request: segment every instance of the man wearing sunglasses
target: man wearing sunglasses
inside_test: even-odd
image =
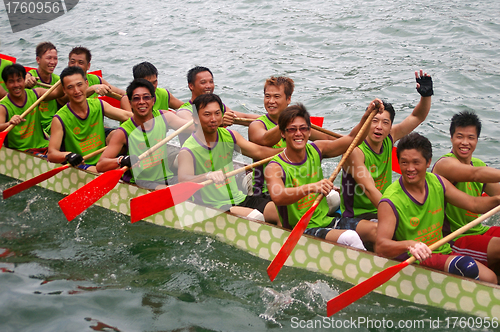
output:
[[[138,160],[137,156],[142,154],[149,148],[166,137],[168,129],[178,129],[189,121],[183,119],[168,111],[154,109],[154,102],[155,88],[149,81],[139,78],[132,81],[127,89],[127,96],[131,103],[133,116],[121,125],[111,139],[106,149],[97,163],[97,171],[102,172],[127,166],[132,167]],[[177,178],[169,167],[166,144],[155,151],[149,156],[141,161],[139,165],[125,174],[124,180],[147,189],[160,189],[177,182]],[[193,131],[192,127],[186,130]]]
[[[311,127],[310,116],[302,104],[294,105],[287,107],[280,116],[278,124],[282,137],[286,142],[286,148],[267,165],[265,172],[265,177],[270,195],[277,207],[281,223],[284,227],[292,229],[313,204],[318,194],[328,195],[334,187],[333,183],[323,177],[321,162],[322,158],[332,158],[342,154],[346,151],[371,112],[378,108],[379,112],[383,112],[383,103],[377,99],[370,103],[359,124],[347,135],[334,141],[328,140],[319,140],[311,144],[307,143],[311,135]],[[304,233],[331,241],[351,246],[361,249],[365,249],[361,240],[355,231],[334,229],[336,220],[328,216],[329,206],[324,198],[315,210]]]
[[[112,106],[106,102],[102,101],[98,99],[86,98],[86,93],[88,86],[84,71],[79,67],[66,67],[61,73],[60,78],[64,92],[70,101],[58,111],[54,117],[51,124],[51,135],[48,150],[48,161],[58,163],[67,162],[74,166],[91,171],[96,171],[95,165],[99,159],[98,155],[86,160],[83,166],[83,156],[91,153],[105,146],[105,142],[106,138],[104,126],[104,116],[117,121],[123,122],[129,119],[133,113]]]

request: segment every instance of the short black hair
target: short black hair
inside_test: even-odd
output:
[[[140,87],[144,87],[148,89],[149,90],[152,97],[155,98],[155,91],[154,86],[150,82],[143,78],[137,78],[132,81],[131,81],[126,90],[127,96],[130,102],[132,99],[132,97],[134,90]]]
[[[71,57],[72,54],[76,54],[77,55],[81,54],[85,54],[87,62],[88,63],[92,62],[91,61],[92,56],[90,50],[82,46],[76,46],[78,47],[74,47],[70,52],[68,57]]]
[[[36,48],[36,57],[40,57],[48,51],[53,49],[57,51],[55,45],[50,42],[42,42],[38,44]]]
[[[152,64],[149,62],[145,61],[134,66],[132,70],[134,79],[143,78],[154,75],[154,76],[158,76],[158,71],[156,67]]]
[[[420,152],[428,163],[432,158],[432,145],[430,141],[425,137],[416,132],[412,132],[400,139],[397,148],[397,157],[399,162],[402,151],[407,150],[414,149]]]
[[[60,77],[61,83],[63,86],[64,88],[64,78],[75,74],[79,74],[84,78],[82,79],[86,80],[86,76],[84,72],[80,67],[76,66],[70,66],[68,67],[67,67],[61,72]]]
[[[193,116],[199,117],[198,116],[200,108],[201,109],[206,107],[209,103],[216,102],[218,103],[221,111],[223,111],[224,107],[223,103],[218,95],[211,93],[207,93],[209,94],[203,94],[195,98],[193,102],[194,109],[193,110]]]
[[[385,111],[388,111],[390,115],[391,125],[394,123],[395,113],[395,111],[392,104],[387,102],[383,100],[382,102],[383,102],[384,107]]]
[[[196,77],[196,76],[198,73],[208,71],[211,75],[213,79],[213,75],[211,71],[207,67],[197,66],[188,71],[187,76],[188,85],[189,84],[194,84]]]
[[[296,117],[300,117],[304,118],[308,126],[311,127],[310,116],[305,106],[301,103],[298,103],[287,107],[280,115],[278,121],[279,130],[284,133],[286,128],[290,122],[292,122]]]
[[[22,65],[18,64],[13,64],[5,67],[4,68],[2,72],[2,80],[6,83],[10,75],[11,76],[21,76],[24,80],[26,76],[26,71],[24,67]]]
[[[476,127],[477,137],[479,138],[481,130],[482,125],[480,120],[476,113],[472,111],[463,111],[453,115],[451,120],[450,127],[450,136],[453,137],[457,127],[463,127],[474,126]]]

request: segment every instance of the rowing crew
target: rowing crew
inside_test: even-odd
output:
[[[249,126],[250,143],[237,133],[220,127],[234,122],[234,112],[227,108],[213,92],[213,76],[207,68],[196,67],[187,76],[193,99],[177,115],[159,108],[153,112],[159,93],[151,81],[157,79],[157,73],[135,80],[126,91],[132,113],[112,108],[101,101],[87,102],[88,81],[83,70],[69,67],[61,75],[63,90],[69,101],[65,115],[56,115],[52,121],[52,133],[48,160],[60,162],[65,159],[73,165],[80,165],[84,155],[104,145],[103,114],[124,122],[117,132],[109,137],[109,145],[97,164],[98,171],[134,165],[140,150],[128,140],[138,135],[156,142],[164,137],[169,127],[178,128],[193,118],[195,123],[194,133],[186,138],[178,160],[178,181],[214,180],[215,184],[202,190],[195,201],[246,216],[260,218],[292,228],[312,204],[317,193],[329,195],[334,185],[323,178],[320,161],[324,157],[333,157],[344,153],[359,129],[358,124],[349,135],[336,140],[311,130],[309,115],[302,105],[289,106],[294,82],[286,77],[268,78],[264,87],[264,103],[267,113]],[[459,228],[477,213],[483,213],[499,203],[498,172],[471,158],[481,129],[479,124],[460,120],[450,132],[454,143],[452,152],[438,161],[435,170],[439,177],[426,172],[432,157],[431,143],[417,134],[408,134],[424,121],[430,109],[432,90],[432,79],[422,72],[416,74],[417,88],[422,98],[409,117],[393,127],[394,110],[390,104],[378,100],[371,102],[361,121],[373,110],[377,111],[364,142],[349,155],[342,174],[342,214],[332,218],[328,216],[328,206],[323,202],[314,213],[305,233],[359,248],[370,245],[383,256],[400,258],[410,252],[424,265],[453,273],[496,283],[498,278],[488,267],[497,269],[500,248],[497,227],[476,226],[453,244],[442,246],[431,255],[428,245],[442,238],[443,232]],[[233,149],[240,149],[243,154],[258,160],[282,151],[262,172],[254,177],[256,193],[251,196],[244,195],[232,180],[223,175],[232,169]],[[170,171],[166,150],[160,150],[157,154],[141,162],[141,173],[133,182],[156,189],[175,182],[174,173]],[[9,67],[3,80],[8,83],[9,96],[22,96],[23,71],[11,73]],[[402,138],[397,155],[403,173],[399,181],[391,185],[391,152],[394,142]],[[458,119],[475,118],[474,114],[457,114]],[[32,121],[24,133],[32,133],[36,123]],[[19,124],[21,120],[12,117],[8,124]],[[491,197],[479,197],[484,189]],[[4,122],[9,114],[5,106]],[[316,143],[308,144],[308,139],[316,139]],[[462,192],[445,179],[450,179]],[[465,196],[463,190],[476,198]],[[474,257],[458,255],[464,252]],[[59,147],[64,141],[63,153]],[[164,184],[157,185],[160,178]],[[144,63],[138,66],[150,67]]]

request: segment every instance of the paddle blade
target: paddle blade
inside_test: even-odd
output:
[[[205,187],[201,184],[190,182],[181,183],[134,198],[130,200],[131,216],[131,222],[134,223],[147,217],[176,205],[185,201],[200,189]]]
[[[397,174],[401,174],[401,172],[397,157],[397,147],[393,147],[392,154],[392,169],[393,171],[399,173]]]
[[[319,127],[323,127],[324,117],[319,117],[311,116],[310,119],[311,123],[318,126]]]
[[[359,299],[375,289],[389,280],[402,269],[408,265],[407,260],[396,265],[390,267],[382,271],[357,285],[353,287],[327,302],[327,315],[328,317],[336,313]]]
[[[105,101],[112,106],[118,108],[120,108],[120,100],[118,100],[114,98],[106,96],[99,96],[99,100],[100,99],[104,101]]]
[[[70,221],[80,214],[115,187],[123,174],[126,170],[126,168],[113,170],[106,172],[66,197],[59,201],[59,205],[66,217],[68,221]]]
[[[293,229],[292,231],[276,256],[270,264],[267,269],[267,273],[271,281],[275,281],[274,280],[302,235],[306,228],[318,204],[314,204],[302,217]]]
[[[44,173],[37,176],[29,180],[23,182],[14,186],[3,191],[3,199],[6,199],[23,191],[30,188],[35,185],[39,183],[44,181],[49,178],[70,167],[70,165],[63,165],[63,166],[56,168]]]
[[[2,131],[4,132],[0,132],[0,149],[2,148],[3,144],[4,141],[8,133],[7,131]]]

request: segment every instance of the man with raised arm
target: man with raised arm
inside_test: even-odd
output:
[[[86,93],[86,97],[93,98],[98,98],[99,95],[102,96],[106,95],[111,92],[117,93],[122,96],[125,95],[125,91],[110,84],[104,79],[96,75],[87,73],[91,66],[91,61],[92,57],[90,52],[86,47],[79,46],[72,49],[69,54],[68,66],[78,66],[84,71],[86,80],[88,81],[88,87]]]
[[[451,152],[444,155],[435,163],[432,172],[440,175],[450,181],[455,187],[471,196],[480,196],[484,192],[490,196],[500,195],[500,170],[488,166],[480,159],[473,157],[481,131],[481,122],[479,118],[474,112],[465,111],[454,115],[451,120],[450,129],[452,148]],[[452,246],[453,250],[460,253],[466,253],[487,266],[498,271],[500,259],[500,226],[488,226],[479,224],[466,232],[456,240]],[[446,219],[445,224],[446,230],[454,231],[478,217],[480,215],[448,203],[446,207]]]
[[[420,100],[413,112],[400,123],[393,125],[395,113],[393,106],[389,103],[384,102],[384,112],[375,116],[369,128],[369,132],[364,142],[352,152],[343,167],[341,183],[341,207],[342,215],[339,219],[338,228],[356,230],[364,242],[375,243],[377,226],[376,220],[378,203],[386,189],[392,182],[392,150],[395,142],[412,131],[426,119],[431,107],[431,97],[433,93],[432,78],[421,70],[415,73],[417,84],[417,90],[421,96]]]
[[[177,111],[179,116],[188,120],[192,119],[193,115],[193,101],[200,95],[214,92],[215,85],[212,72],[207,68],[198,66],[189,70],[187,76],[188,86],[192,94],[191,99],[180,107]],[[233,125],[235,117],[240,118],[245,118],[256,119],[260,115],[243,113],[231,110],[230,108],[223,104],[223,108],[221,109],[223,117],[223,123],[220,125],[228,126]],[[182,142],[187,138],[184,136],[180,136],[181,142]]]
[[[191,181],[196,182],[212,179],[214,183],[204,187],[194,195],[195,202],[231,212],[237,214],[274,223],[278,223],[278,218],[274,203],[267,199],[261,197],[247,196],[239,190],[234,177],[226,178],[225,174],[233,169],[233,154],[235,150],[255,160],[260,160],[271,156],[280,151],[271,148],[259,146],[246,140],[239,133],[221,127],[222,119],[222,110],[224,106],[217,95],[211,93],[199,95],[193,102],[194,110],[193,116],[196,129],[184,144],[179,154],[179,166],[178,170],[179,182]]]
[[[391,184],[386,190],[378,206],[378,226],[375,251],[383,256],[403,260],[408,257],[408,253],[414,256],[424,266],[451,273],[497,284],[497,276],[488,267],[468,256],[457,255],[447,243],[432,251],[427,247],[443,238],[443,225],[445,218],[445,209],[447,203],[478,213],[484,213],[500,204],[500,196],[486,197],[472,197],[457,189],[446,179],[427,171],[432,159],[432,146],[428,139],[414,132],[401,139],[398,145],[397,154],[402,175],[398,181]]]
[[[369,105],[359,124],[352,130],[350,134],[336,140],[318,140],[313,143],[308,143],[311,133],[311,126],[310,117],[305,107],[301,104],[289,106],[280,115],[278,124],[282,137],[286,142],[286,147],[283,152],[274,158],[265,169],[265,178],[270,196],[277,206],[281,223],[288,229],[292,229],[309,209],[313,204],[318,194],[328,195],[333,190],[333,183],[323,177],[321,162],[322,158],[331,158],[341,155],[347,150],[370,113],[376,109],[383,110],[382,102],[374,99]],[[327,215],[329,209],[326,199],[322,199],[314,212],[304,233],[331,241],[355,247],[361,249],[365,249],[361,240],[355,231],[334,229],[335,220]]]
[[[26,80],[33,87],[41,87],[37,82],[51,85],[53,85],[59,81],[59,76],[54,73],[54,71],[58,63],[58,55],[56,47],[51,42],[42,42],[37,45],[36,50],[36,60],[38,65],[38,69],[33,69],[29,71]],[[38,107],[41,114],[41,120],[42,126],[45,132],[50,136],[50,125],[55,114],[60,107],[57,100],[51,100],[49,101],[45,100],[40,103]]]
[[[98,99],[86,98],[86,92],[88,88],[88,82],[85,78],[85,72],[79,67],[75,66],[65,68],[62,72],[60,76],[61,81],[64,92],[70,101],[58,111],[52,120],[51,129],[51,135],[48,150],[48,159],[50,162],[61,163],[66,161],[72,165],[92,171],[96,171],[95,165],[99,159],[98,155],[86,160],[85,164],[81,165],[83,161],[83,156],[95,151],[105,146],[104,116],[119,121],[123,122],[132,117],[132,113],[112,106],[105,102]]]
[[[177,109],[183,105],[184,103],[171,94],[167,89],[162,88],[158,88],[158,71],[156,67],[149,62],[143,62],[138,64],[133,67],[133,75],[134,79],[144,79],[152,83],[155,89],[153,110],[160,110]],[[125,95],[121,101],[121,108],[128,110],[131,110],[130,99]]]
[[[37,101],[47,90],[43,88],[25,89],[25,84],[26,72],[24,67],[18,63],[5,67],[2,73],[2,79],[5,81],[8,92],[7,97],[0,102],[0,132],[4,130],[11,125],[16,125],[8,134],[4,142],[7,147],[23,151],[31,150],[43,155],[47,152],[48,141],[45,137],[41,122],[42,117],[37,105],[24,119],[19,116]],[[58,87],[47,96],[44,100],[51,100],[61,97],[63,94],[62,88]]]
[[[278,120],[281,113],[287,108],[291,101],[291,97],[294,90],[294,82],[291,78],[282,76],[276,77],[272,76],[264,83],[264,104],[267,114],[261,116],[251,123],[248,128],[248,136],[250,141],[263,146],[267,146],[275,148],[285,148],[286,142],[282,139],[278,124]],[[262,194],[267,195],[267,188],[265,183],[264,174],[265,164],[254,169],[253,188],[253,195],[258,195]],[[313,140],[321,140],[336,139],[331,136],[312,129],[310,139]]]
[[[189,121],[176,116],[173,112],[154,109],[154,103],[155,87],[147,80],[139,78],[133,80],[127,88],[127,96],[131,103],[133,116],[122,124],[114,134],[96,166],[98,172],[103,172],[125,166],[132,167],[138,159],[137,157],[166,137],[169,128],[178,129]],[[137,168],[132,168],[130,173],[125,175],[124,180],[147,189],[160,189],[177,182],[177,176],[168,168],[166,144],[140,162]],[[125,156],[121,153],[125,149]]]

